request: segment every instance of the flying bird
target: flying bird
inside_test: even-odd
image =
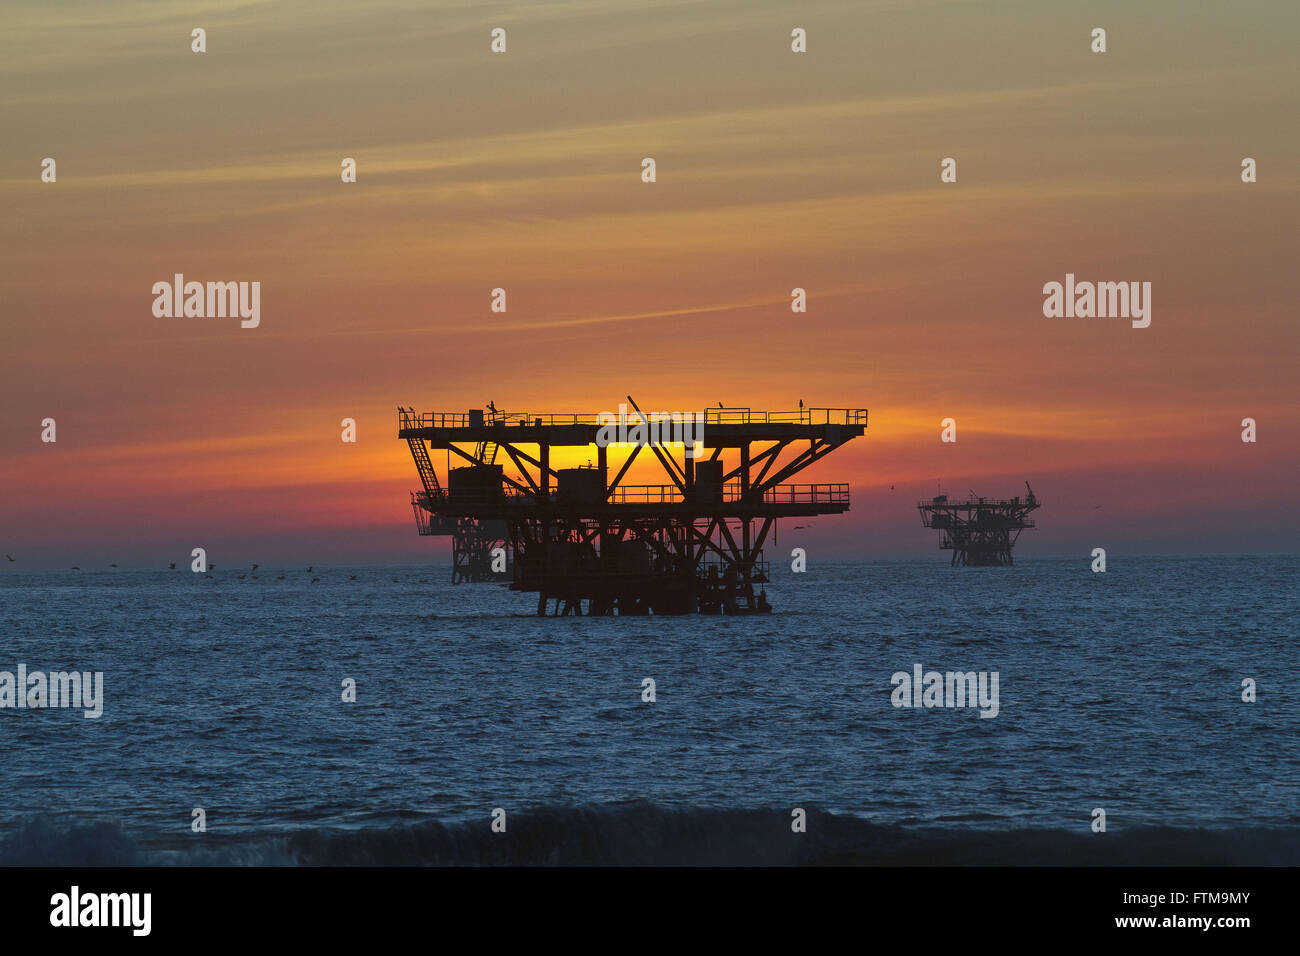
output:
[[[310,566],[306,569],[308,573],[312,573],[313,569],[313,566]]]
[[[115,563],[114,563],[109,566],[116,569],[119,566]]]
[[[173,571],[176,567],[176,566],[175,562],[171,562],[169,565],[169,569],[173,569]]]
[[[10,562],[14,562],[17,560],[11,556],[7,554],[6,553],[6,557]]]
[[[256,571],[260,566],[259,564],[255,563],[252,566],[252,571]]]
[[[74,566],[70,569],[75,570],[80,570],[79,566]]]

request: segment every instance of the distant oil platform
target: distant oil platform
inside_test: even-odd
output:
[[[1027,516],[1041,505],[1026,480],[1027,497],[998,500],[972,496],[964,501],[949,501],[945,494],[917,503],[924,527],[942,530],[940,550],[953,550],[952,566],[1009,566],[1013,564],[1012,550],[1022,530],[1036,526]]]
[[[399,408],[399,438],[408,442],[423,488],[410,496],[420,535],[451,535],[454,583],[506,580],[514,590],[538,593],[537,614],[547,616],[553,598],[555,615],[740,614],[770,611],[764,586],[769,580],[762,549],[778,519],[843,513],[849,509],[848,483],[793,484],[788,480],[866,430],[867,409],[801,407],[796,413],[718,407],[699,412],[701,454],[690,458],[681,442],[653,441],[618,445],[598,441],[605,415],[505,413],[490,407],[461,413],[422,413]],[[622,482],[633,462],[647,450],[668,481],[664,484],[628,485]],[[551,455],[555,448],[592,450],[597,463],[575,468],[552,468]],[[441,485],[429,451],[445,450],[447,484]],[[502,454],[514,470],[506,474]]]

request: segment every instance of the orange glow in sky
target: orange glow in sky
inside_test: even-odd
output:
[[[577,2],[523,6],[508,17],[509,53],[489,53],[493,12],[445,3],[233,2],[203,8],[124,0],[107,16],[99,3],[26,4],[7,12],[0,48],[1,155],[0,548],[32,566],[165,565],[203,544],[218,564],[446,562],[447,539],[417,538],[407,495],[419,482],[397,428],[396,406],[460,412],[485,405],[540,412],[611,411],[630,393],[647,409],[869,407],[869,432],[799,478],[852,483],[853,510],[801,532],[811,555],[944,557],[917,518],[915,502],[936,492],[1019,495],[1027,478],[1044,504],[1024,554],[1086,554],[1103,539],[1114,553],[1295,551],[1300,521],[1291,502],[1297,473],[1297,167],[1295,3],[1205,9],[1186,24],[1175,3],[1025,4]],[[1152,323],[1044,317],[1042,286],[1065,277],[1152,283]],[[151,286],[178,273],[199,281],[260,281],[262,321],[153,317]],[[1108,26],[1110,52],[1089,52],[1093,19]],[[808,54],[789,52],[793,25],[808,29]],[[202,21],[209,52],[190,53],[190,29]],[[941,158],[957,158],[958,182],[940,183]],[[1240,161],[1257,159],[1259,182],[1241,183]],[[341,419],[358,421],[357,444],[340,442]],[[340,182],[342,158],[357,159],[357,183]],[[957,421],[957,443],[939,442],[941,419]],[[57,182],[41,182],[41,158],[57,159]],[[1240,441],[1244,417],[1258,421],[1258,443]],[[641,182],[642,157],[656,158],[657,182]],[[793,288],[807,289],[807,313],[790,311]],[[505,315],[488,310],[496,287],[509,294]],[[43,419],[57,421],[57,443],[41,442]]]

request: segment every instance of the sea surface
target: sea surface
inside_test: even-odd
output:
[[[103,672],[103,716],[87,720],[78,709],[0,709],[0,863],[1145,863],[1300,863],[1300,557],[1294,556],[1110,558],[1107,573],[1091,573],[1089,559],[1021,559],[1014,568],[951,568],[945,560],[811,563],[806,574],[777,573],[767,592],[775,614],[744,617],[537,618],[535,597],[492,584],[452,586],[449,567],[173,570],[0,572],[0,670]],[[893,674],[923,670],[998,672],[998,716],[983,719],[976,708],[895,708]],[[793,809],[807,811],[807,833],[792,832]],[[506,833],[491,831],[494,809],[505,810]],[[1106,833],[1092,832],[1095,808],[1105,810]],[[192,832],[195,808],[205,811],[206,833]],[[342,701],[344,680],[355,680],[356,703]],[[643,679],[655,681],[655,702],[643,702]],[[1255,681],[1256,701],[1242,701],[1245,678]]]

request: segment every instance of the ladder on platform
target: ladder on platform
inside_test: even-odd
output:
[[[429,455],[428,450],[423,440],[409,437],[407,441],[426,493],[431,501],[437,501],[443,499],[443,493]]]

